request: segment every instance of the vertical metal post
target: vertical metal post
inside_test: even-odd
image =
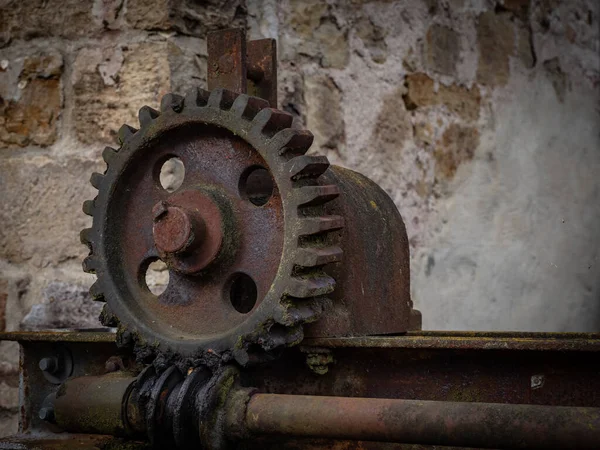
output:
[[[277,108],[277,58],[276,41],[273,39],[262,39],[248,42],[247,54],[248,62],[248,93],[253,96],[259,97],[267,100],[272,108]]]
[[[217,31],[208,33],[207,41],[208,53],[208,72],[207,77],[208,89],[223,88],[239,93],[247,93],[246,46],[246,39],[244,30],[240,29],[229,29],[227,30]]]
[[[209,33],[207,38],[208,52],[208,89],[224,88],[237,93],[246,93],[267,100],[272,108],[277,108],[277,62],[276,41],[272,39],[263,39],[246,42],[245,32],[241,29],[229,29]]]

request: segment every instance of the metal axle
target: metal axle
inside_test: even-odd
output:
[[[59,391],[55,404],[57,424],[67,432],[138,435],[146,433],[154,445],[174,447],[200,446],[207,449],[220,449],[237,440],[258,435],[275,435],[291,437],[387,442],[484,448],[572,448],[587,449],[598,448],[600,441],[600,408],[438,401],[270,394],[257,393],[254,389],[238,387],[238,371],[230,367],[211,377],[203,369],[185,378],[174,366],[159,376],[145,373],[136,380],[127,376],[110,375],[70,379]]]
[[[246,425],[251,434],[273,434],[286,436],[386,442],[483,448],[528,448],[532,449],[597,448],[600,442],[600,408],[572,407],[431,401],[266,394],[255,394],[249,402],[246,415]]]

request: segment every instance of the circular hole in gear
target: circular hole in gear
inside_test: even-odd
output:
[[[257,286],[251,277],[243,273],[236,273],[233,277],[229,285],[229,295],[232,306],[240,313],[245,314],[251,311],[255,306],[257,299]]]
[[[148,289],[153,295],[158,296],[166,291],[169,281],[169,272],[167,266],[162,260],[158,259],[153,261],[147,266],[144,277],[145,283]]]
[[[274,188],[273,178],[267,169],[259,166],[248,168],[243,174],[240,180],[239,188],[241,196],[247,199],[256,206],[262,206],[266,204],[272,196]]]
[[[180,188],[184,180],[185,174],[185,168],[183,162],[177,157],[171,157],[163,163],[160,170],[159,179],[161,185],[167,192],[173,192]]]

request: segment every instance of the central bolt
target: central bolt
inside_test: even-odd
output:
[[[153,235],[156,247],[160,251],[167,254],[173,254],[182,253],[190,250],[198,244],[203,230],[203,223],[201,219],[190,214],[184,208],[168,205],[166,202],[162,201],[155,205],[152,211],[154,223],[153,228]]]
[[[185,274],[197,274],[217,259],[221,251],[224,233],[224,224],[220,200],[215,199],[215,194],[198,188],[180,191],[170,196],[167,200],[159,201],[152,209],[153,228],[152,233],[158,257],[166,263],[170,270]]]

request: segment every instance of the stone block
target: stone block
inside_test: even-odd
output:
[[[345,142],[345,131],[341,101],[342,99],[342,93],[330,77],[323,75],[309,76],[305,80],[304,92],[306,104],[306,126],[315,135],[313,151],[318,151],[321,149],[335,149],[339,151],[339,147]]]
[[[6,361],[0,361],[0,377],[4,377],[9,376],[18,375],[19,372],[18,365],[12,364],[10,362]]]
[[[422,107],[428,107],[444,105],[448,110],[465,120],[470,121],[475,121],[479,118],[481,101],[481,95],[478,87],[475,86],[470,89],[459,85],[453,84],[449,86],[441,84],[436,88],[434,80],[425,74],[421,73],[417,73],[406,76],[406,86],[407,90],[403,97],[407,109],[411,110]]]
[[[4,375],[11,375],[12,370],[11,367],[15,368],[18,374],[19,360],[19,343],[12,341],[0,341],[0,359],[3,363],[3,367],[2,370],[6,369],[8,373]]]
[[[108,48],[93,48],[81,50],[75,59],[73,72],[75,109],[74,126],[77,137],[80,141],[90,144],[101,142],[114,144],[118,129],[125,123],[138,127],[137,113],[142,106],[147,105],[157,109],[161,97],[170,91],[169,49],[167,41],[152,41],[124,47]]]
[[[92,9],[92,13],[96,23],[101,23],[104,29],[115,30],[124,28],[124,6],[125,0],[102,0],[100,1],[95,1]]]
[[[4,412],[0,412],[0,438],[12,435],[18,433],[18,420],[19,414],[15,412],[6,411]]]
[[[171,91],[182,94],[194,87],[200,87],[206,90],[207,70],[207,61],[206,40],[192,37],[178,36],[169,39],[167,47],[170,78]]]
[[[451,180],[454,176],[461,165],[472,160],[479,143],[479,133],[476,127],[466,127],[456,124],[451,124],[444,132],[434,151],[436,180]]]
[[[279,43],[283,60],[295,60],[299,54],[316,60],[325,68],[343,69],[348,63],[350,54],[347,26],[341,25],[330,12],[327,3],[314,0],[308,1],[296,0],[290,2],[284,21],[286,31],[282,36]]]
[[[48,284],[42,293],[43,300],[41,304],[33,305],[32,309],[25,317],[21,323],[21,330],[37,330],[69,328],[73,329],[86,328],[97,328],[102,326],[98,319],[103,306],[102,302],[94,301],[88,293],[88,287],[76,284],[72,284],[56,281]]]
[[[425,59],[428,69],[444,75],[452,76],[456,76],[457,72],[457,65],[460,55],[460,41],[458,33],[453,29],[437,24],[432,24],[426,34]]]
[[[382,153],[389,157],[390,162],[397,161],[399,151],[404,149],[406,142],[413,138],[413,127],[411,121],[410,114],[405,107],[401,100],[401,88],[391,95],[384,98],[373,132],[373,137],[369,145],[374,152]]]
[[[504,0],[502,7],[507,10],[512,12],[518,17],[524,20],[528,18],[530,4],[530,0]]]
[[[387,45],[385,41],[385,36],[386,32],[384,28],[377,26],[369,17],[361,16],[354,27],[358,35],[369,52],[372,60],[379,64],[383,64],[387,58]]]
[[[201,2],[162,0],[128,0],[127,5],[126,18],[128,23],[135,28],[149,30],[161,30],[165,31],[172,30],[187,35],[205,37],[207,32],[222,28],[245,27],[245,19],[246,9],[244,0],[229,0],[224,2],[216,0],[206,0]]]
[[[515,52],[515,30],[509,13],[496,12],[492,10],[484,13],[478,17],[477,30],[477,37],[479,53],[479,62],[476,77],[479,83],[492,86],[500,86],[505,85],[508,80],[510,74],[509,59]]]
[[[14,387],[9,385],[4,381],[0,381],[0,410],[4,409],[5,410],[16,411],[18,407],[18,387]]]
[[[0,46],[14,39],[29,39],[40,37],[58,36],[69,38],[76,38],[96,33],[102,29],[102,22],[93,15],[94,0],[8,0],[0,9]]]
[[[46,267],[75,258],[80,259],[88,252],[79,241],[79,231],[89,225],[90,219],[82,213],[81,206],[84,200],[93,198],[97,193],[88,182],[90,174],[94,171],[104,171],[104,164],[98,160],[73,158],[63,163],[40,156],[19,155],[14,157],[3,157],[0,161],[0,190],[3,194],[0,199],[0,255],[11,263],[20,263],[28,261],[36,267]]]
[[[7,60],[8,64],[20,71],[18,77],[14,71],[5,71],[0,73],[0,146],[13,147],[32,145],[46,146],[55,142],[58,132],[58,126],[62,105],[61,78],[63,67],[63,60],[60,52],[50,51],[29,56],[22,60]]]

